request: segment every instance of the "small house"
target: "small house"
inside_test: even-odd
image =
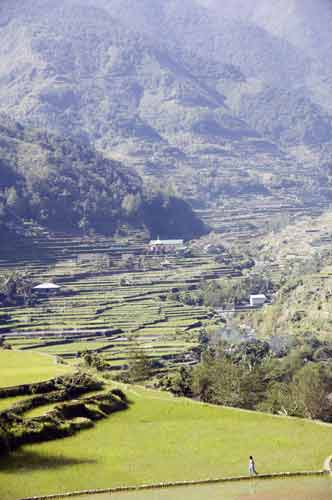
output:
[[[60,286],[53,283],[43,283],[39,285],[38,285],[33,288],[33,292],[34,291],[41,295],[53,295],[58,293],[58,292],[61,288]]]
[[[250,306],[253,307],[259,307],[263,306],[266,302],[267,301],[267,297],[263,294],[258,294],[254,295],[250,295]]]
[[[162,254],[179,253],[185,251],[186,247],[184,243],[184,240],[180,239],[179,240],[175,239],[165,240],[160,240],[159,238],[156,240],[151,240],[149,244],[149,252],[156,254]]]
[[[204,252],[207,254],[212,255],[216,255],[221,254],[225,252],[225,248],[221,245],[212,244],[208,244],[204,246]]]

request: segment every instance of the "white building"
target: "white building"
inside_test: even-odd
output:
[[[60,286],[53,283],[43,283],[39,285],[34,287],[33,290],[39,293],[44,294],[56,294],[61,288]]]
[[[177,240],[176,239],[172,240],[160,240],[159,238],[156,240],[151,240],[149,246],[150,251],[156,253],[170,253],[175,252],[182,251],[186,249],[184,242],[185,241],[181,239]]]
[[[255,295],[250,295],[250,306],[253,307],[259,307],[265,304],[267,300],[267,297],[263,294],[257,294]]]

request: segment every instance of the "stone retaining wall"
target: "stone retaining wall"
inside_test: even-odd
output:
[[[132,486],[123,486],[111,488],[89,490],[75,491],[67,493],[30,497],[24,498],[18,500],[49,500],[62,499],[87,495],[92,495],[110,493],[108,494],[134,491],[151,490],[155,489],[179,487],[194,486],[242,481],[250,481],[253,479],[258,479],[262,480],[267,479],[276,479],[302,477],[313,476],[321,476],[329,473],[331,470],[330,471],[326,470],[318,471],[288,472],[267,474],[260,474],[254,477],[246,476],[240,476],[210,479],[161,483]],[[330,464],[332,460],[332,457],[330,457]]]
[[[0,399],[21,396],[39,394],[43,394],[45,395],[58,389],[59,384],[63,388],[69,387],[71,388],[73,384],[71,379],[78,373],[74,373],[71,375],[65,375],[53,378],[46,381],[0,388]],[[75,383],[78,393],[81,385],[83,392],[87,392],[101,389],[102,385],[98,380],[94,380],[91,376],[85,375],[83,381]]]

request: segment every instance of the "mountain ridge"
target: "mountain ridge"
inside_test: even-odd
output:
[[[305,182],[316,186],[319,168],[327,162],[332,138],[332,95],[314,63],[311,50],[304,50],[288,36],[269,27],[269,19],[277,10],[275,5],[268,7],[263,2],[206,2],[195,0],[130,0],[61,0],[55,4],[47,0],[26,0],[21,11],[13,2],[10,11],[0,10],[0,33],[2,37],[0,76],[0,108],[28,126],[45,128],[56,134],[73,136],[75,141],[90,144],[107,157],[128,164],[145,177],[174,184],[187,199],[199,204],[224,203],[225,197],[236,202],[233,186],[238,182],[238,191],[252,196],[252,191],[274,196],[268,177],[272,175],[279,184],[285,181],[284,174],[293,164],[293,175],[306,170]],[[209,193],[201,180],[206,174],[218,187]],[[299,198],[308,196],[308,189],[304,185],[299,192]],[[243,7],[237,20],[233,14]],[[317,198],[314,187],[311,200]],[[299,8],[300,4],[294,0],[293,7]],[[286,4],[280,0],[280,9]]]

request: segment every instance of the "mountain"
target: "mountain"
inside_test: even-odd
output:
[[[113,234],[124,225],[130,228],[139,228],[156,235],[190,238],[204,233],[204,226],[185,202],[175,197],[145,189],[139,175],[118,162],[104,158],[90,147],[39,130],[21,126],[4,115],[0,115],[0,235],[10,232],[22,231],[22,220],[30,219],[51,229],[65,231],[95,231],[106,234]]]
[[[220,2],[216,0],[196,0],[200,5],[206,7],[212,15],[231,20],[239,20],[245,23],[257,26],[274,37],[285,42],[297,50],[299,54],[304,54],[308,62],[304,76],[305,83],[313,99],[331,112],[332,108],[331,95],[331,85],[332,71],[330,63],[330,56],[332,48],[331,26],[332,20],[332,3],[328,0],[276,0],[270,3],[263,0],[224,0]]]
[[[328,61],[328,52],[331,48],[332,41],[330,34],[330,29],[332,18],[332,6],[330,0],[276,0],[269,3],[264,0],[224,0],[220,2],[216,0],[196,0],[199,4],[210,9],[213,13],[226,18],[239,19],[256,24],[268,32],[281,39],[285,39],[294,46],[305,52],[311,57],[316,59],[316,63],[321,65]]]
[[[325,115],[332,103],[331,93],[325,101],[314,97],[327,91],[326,85],[320,71],[328,61],[332,40],[328,30],[330,25],[325,19],[332,20],[332,9],[330,3],[309,1],[301,2],[289,2],[285,0],[276,2],[231,0],[225,2],[197,0],[154,2],[154,9],[149,1],[130,2],[135,22],[135,28],[156,40],[162,38],[163,42],[173,52],[186,51],[186,63],[192,54],[212,63],[215,70],[230,65],[236,66],[243,78],[222,80],[219,75],[214,82],[210,82],[210,88],[218,87],[233,111],[252,126],[256,127],[256,121],[251,121],[252,113],[241,110],[247,99],[255,100],[255,109],[259,109],[257,119],[266,111],[266,99],[264,91],[273,88],[274,92],[268,103],[270,107],[279,110],[278,94],[281,93],[281,102],[287,100],[287,111],[292,113],[291,122],[301,124],[301,131],[294,135],[289,123],[279,124],[283,131],[282,137],[284,143],[293,143],[294,139],[309,145],[316,144],[315,134],[317,113],[322,115],[323,124],[328,130],[322,141],[331,140],[331,124]],[[115,13],[128,26],[134,26],[126,14],[129,8],[128,2],[98,0],[97,4]],[[197,64],[197,59],[193,65],[199,73],[200,78],[210,79],[206,69]],[[271,128],[257,131],[279,142],[281,136],[270,132]],[[320,32],[319,21],[323,17],[323,36],[315,35],[318,40],[314,40],[314,34]],[[303,113],[306,117],[305,126],[302,122]]]
[[[122,24],[122,16],[115,12],[121,19],[115,19],[103,9],[89,6],[87,2],[74,2],[67,0],[59,2],[25,2],[21,10],[12,8],[12,17],[6,12],[6,22],[2,22],[1,39],[1,58],[3,65],[0,71],[0,108],[23,123],[49,129],[59,135],[70,134],[85,143],[91,143],[110,158],[127,162],[142,173],[168,177],[170,173],[182,173],[187,169],[191,170],[186,177],[192,178],[198,162],[202,165],[207,154],[236,154],[224,147],[225,142],[234,151],[238,140],[252,148],[258,134],[245,123],[231,114],[225,104],[225,98],[215,85],[215,81],[222,77],[230,81],[242,79],[240,72],[231,66],[224,66],[217,70],[210,62],[193,55],[187,59],[180,49],[174,53],[166,46],[145,33],[138,33]],[[204,71],[204,78],[200,78],[200,71]],[[178,185],[189,184],[181,181]],[[205,75],[210,75],[211,83]]]
[[[317,203],[322,200],[329,202],[330,190],[325,190],[322,198],[321,176],[332,152],[332,97],[327,60],[332,39],[328,30],[331,13],[330,3],[324,0],[299,0],[268,2],[261,0],[109,0],[26,0],[22,2],[5,0],[0,7],[0,109],[29,127],[45,128],[58,135],[72,136],[75,142],[92,146],[108,158],[131,166],[142,175],[176,187],[195,206],[236,202],[240,197]],[[323,19],[321,33],[317,34],[319,18]]]
[[[69,130],[81,140],[90,141],[103,151],[111,154],[113,158],[122,159],[128,157],[136,159],[135,163],[141,163],[140,157],[149,158],[149,164],[170,168],[174,160],[184,155],[163,136],[154,123],[149,123],[147,113],[160,115],[160,101],[173,101],[176,95],[184,102],[191,99],[198,103],[212,99],[208,92],[188,76],[186,71],[161,50],[155,48],[139,35],[129,31],[101,9],[74,5],[70,2],[60,2],[55,5],[49,2],[32,3],[30,14],[20,11],[2,30],[2,56],[9,55],[8,64],[4,64],[1,80],[0,106],[20,120],[50,129],[61,134],[67,134]],[[23,55],[18,59],[12,59],[13,52]],[[213,95],[213,101],[222,101],[221,97]],[[175,121],[172,115],[169,126],[175,126]]]

